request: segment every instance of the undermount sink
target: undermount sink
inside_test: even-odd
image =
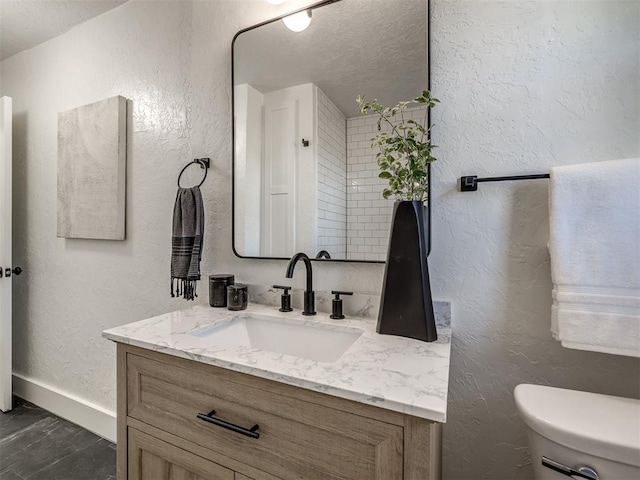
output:
[[[189,332],[189,335],[207,339],[207,344],[211,346],[241,346],[328,363],[332,363],[339,359],[364,332],[357,328],[324,325],[319,323],[312,325],[299,321],[263,315],[247,314],[239,314],[227,321],[219,322],[201,327]]]

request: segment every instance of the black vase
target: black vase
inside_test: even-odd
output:
[[[427,262],[428,246],[426,209],[422,201],[396,201],[394,208],[383,287],[376,331],[381,334],[395,335],[430,342],[436,341],[437,337]]]

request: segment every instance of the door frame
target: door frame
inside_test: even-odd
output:
[[[12,99],[7,96],[0,98],[0,229],[0,275],[0,410],[7,412],[12,409],[12,292],[12,277],[11,273],[12,265]],[[4,274],[9,270],[9,275]]]

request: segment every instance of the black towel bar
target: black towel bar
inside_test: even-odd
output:
[[[493,182],[504,181],[521,180],[550,178],[550,174],[534,174],[532,175],[506,176],[498,177],[479,178],[476,176],[464,176],[460,178],[460,191],[464,192],[471,191],[477,191],[479,182]]]

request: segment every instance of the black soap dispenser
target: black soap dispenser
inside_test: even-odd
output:
[[[291,290],[291,286],[285,286],[273,285],[273,288],[285,290],[281,297],[281,306],[279,310],[281,312],[290,312],[293,310],[291,306],[291,296],[288,292]]]
[[[340,295],[353,295],[353,292],[339,291],[332,291],[331,293],[335,295],[335,297],[332,302],[332,313],[330,316],[331,319],[344,319],[345,317],[343,313],[343,301],[340,297]]]

